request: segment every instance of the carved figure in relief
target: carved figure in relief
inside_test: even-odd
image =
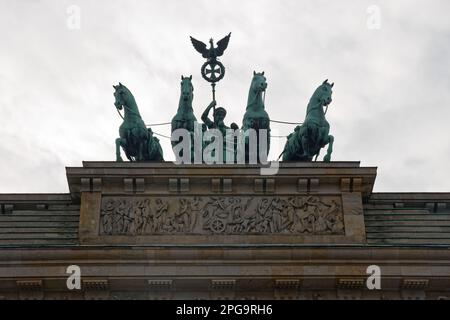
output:
[[[102,206],[100,220],[100,233],[108,235],[133,235],[174,234],[178,233],[189,234],[209,233],[217,234],[344,234],[344,227],[341,206],[335,199],[325,200],[321,197],[315,196],[271,197],[252,197],[214,196],[212,197],[192,197],[178,198],[176,203],[166,198],[153,198],[128,197],[105,199]]]

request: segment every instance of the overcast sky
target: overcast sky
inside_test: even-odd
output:
[[[450,1],[403,0],[375,1],[276,1],[270,0],[244,1],[155,1],[0,0],[0,111],[0,192],[68,192],[65,166],[80,166],[83,160],[115,160],[115,142],[121,120],[115,111],[112,85],[120,81],[133,91],[145,123],[168,122],[176,113],[181,75],[192,75],[195,89],[194,110],[198,119],[211,98],[210,86],[199,76],[203,58],[190,46],[189,35],[206,42],[212,35],[217,41],[231,31],[230,45],[221,60],[227,68],[226,76],[217,86],[218,105],[228,108],[227,122],[241,124],[253,70],[265,72],[268,82],[266,109],[272,119],[302,122],[309,99],[316,87],[326,78],[335,83],[333,101],[327,114],[335,140],[333,161],[361,161],[361,166],[378,166],[375,191],[450,191],[450,34]],[[273,135],[284,135],[293,130],[293,126],[272,124]],[[273,138],[271,147],[273,159],[282,150],[285,140]],[[161,137],[166,160],[173,160],[169,141]],[[170,126],[153,128],[157,133],[170,135]],[[76,28],[76,12],[73,8],[81,9],[80,28]]]

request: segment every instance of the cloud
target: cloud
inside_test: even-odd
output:
[[[115,145],[120,120],[113,106],[112,85],[122,81],[133,93],[146,123],[168,122],[174,116],[178,103],[180,74],[192,75],[195,88],[194,109],[198,119],[211,98],[210,86],[202,80],[199,72],[203,59],[189,44],[189,34],[206,41],[211,35],[217,40],[232,30],[230,45],[222,59],[227,69],[226,77],[217,86],[218,103],[228,109],[227,122],[241,123],[253,70],[266,72],[269,85],[266,97],[266,108],[272,119],[302,122],[306,105],[315,88],[326,78],[335,82],[334,100],[327,114],[335,138],[334,161],[361,160],[363,165],[379,166],[375,191],[450,191],[448,163],[450,139],[448,126],[450,98],[449,87],[450,25],[446,15],[450,5],[445,1],[424,2],[420,1],[246,1],[41,1],[1,1],[0,27],[4,30],[0,55],[1,154],[0,171],[2,178],[0,192],[67,192],[64,166],[79,166],[83,160],[114,160]],[[366,25],[368,5],[379,6],[382,20],[380,30],[369,30]],[[81,8],[81,29],[67,29],[67,8],[74,4]],[[293,127],[273,124],[273,134],[288,134]],[[161,138],[166,159],[173,159],[169,141]],[[284,140],[273,138],[272,157],[283,147]],[[170,135],[170,127],[156,127],[155,132]]]

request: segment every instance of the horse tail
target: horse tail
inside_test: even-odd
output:
[[[280,155],[278,156],[277,161],[279,161],[280,158],[281,158],[282,155],[285,153],[285,149],[280,153]],[[286,147],[285,147],[286,148]]]
[[[163,157],[163,151],[159,142],[160,141],[157,137],[151,136],[150,135],[148,142],[148,146],[147,144],[149,158],[153,161],[160,161],[164,160]]]
[[[287,136],[287,140],[286,142],[283,150],[280,154],[277,159],[278,162],[279,160],[282,156],[282,155],[286,153],[289,143],[289,140],[292,135],[292,132],[291,134]]]

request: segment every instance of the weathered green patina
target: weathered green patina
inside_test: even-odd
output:
[[[181,91],[179,100],[178,109],[176,115],[172,118],[171,125],[171,133],[178,129],[186,129],[191,135],[191,142],[192,158],[193,160],[194,144],[193,138],[194,134],[195,124],[197,120],[194,114],[192,104],[194,96],[194,88],[192,84],[192,75],[188,77],[181,76]],[[181,142],[181,138],[180,141],[172,141],[172,146],[174,146]]]
[[[332,90],[334,83],[330,84],[326,79],[315,91],[308,104],[305,120],[302,125],[296,127],[294,132],[289,135],[283,151],[283,161],[312,161],[313,157],[319,157],[320,149],[328,145],[327,154],[324,156],[323,161],[330,162],[333,148],[334,137],[329,134],[330,126],[325,117],[324,107],[328,107],[332,100]]]
[[[210,46],[208,49],[206,44],[196,39],[191,36],[190,38],[193,45],[196,50],[201,54],[202,54],[202,57],[207,59],[208,60],[216,60],[219,56],[223,55],[224,52],[228,45],[231,34],[231,31],[229,34],[222,39],[217,42],[217,47],[214,47],[214,42],[212,38],[209,41]]]
[[[232,138],[232,145],[230,148],[231,153],[235,156],[233,156],[234,160],[237,149],[236,142],[234,137],[229,138],[228,136],[233,132],[229,129],[238,130],[238,127],[236,123],[232,123],[230,127],[226,126],[224,122],[226,115],[226,109],[221,107],[216,108],[216,101],[212,101],[205,110],[202,115],[201,118],[205,125],[209,129],[216,129],[220,131],[223,138],[223,161],[226,162],[227,160],[226,155],[227,157],[227,140]],[[209,111],[214,108],[213,115],[213,121],[209,117]]]
[[[212,101],[205,110],[201,117],[202,121],[204,122],[208,129],[219,129],[224,137],[226,134],[226,130],[229,129],[237,130],[238,128],[237,124],[233,123],[232,122],[231,127],[226,126],[224,122],[227,113],[225,108],[220,107],[216,109],[216,101]],[[213,119],[212,121],[209,117],[209,113],[212,108],[214,108],[215,108],[213,113]]]
[[[120,154],[120,148],[121,146],[127,158],[131,161],[163,161],[163,152],[159,142],[159,139],[153,136],[152,130],[146,127],[144,122],[141,117],[135,99],[130,90],[120,83],[117,86],[113,86],[115,90],[114,94],[115,100],[115,106],[118,111],[123,109],[124,111],[123,122],[119,129],[119,138],[116,139],[116,161],[123,161],[123,160]]]
[[[212,100],[215,101],[215,89],[216,83],[220,81],[224,77],[225,73],[225,68],[223,64],[218,60],[218,57],[222,56],[228,45],[230,38],[231,32],[226,36],[217,42],[217,47],[214,47],[214,40],[211,38],[209,42],[210,46],[208,49],[206,44],[192,37],[190,37],[192,43],[194,47],[207,61],[202,65],[201,70],[201,75],[207,82],[211,83],[212,89]]]
[[[218,61],[218,57],[222,56],[228,45],[231,33],[218,42],[215,48],[213,38],[209,42],[209,49],[205,43],[191,37],[191,41],[194,47],[207,60],[203,65],[201,71],[202,77],[212,85],[213,100],[202,114],[203,127],[199,129],[193,109],[193,93],[192,76],[187,77],[181,76],[181,90],[177,112],[171,122],[171,142],[177,157],[184,157],[182,153],[187,147],[175,149],[179,144],[190,140],[190,146],[191,160],[194,161],[195,151],[211,151],[212,156],[221,148],[216,131],[209,131],[208,136],[211,140],[204,141],[205,131],[214,129],[220,131],[223,142],[223,160],[226,161],[227,149],[227,142],[233,141],[233,152],[236,157],[237,146],[244,142],[245,148],[245,162],[265,163],[270,149],[270,118],[265,109],[265,95],[267,84],[264,72],[258,73],[254,71],[249,91],[246,109],[243,119],[241,131],[235,136],[233,132],[240,129],[234,122],[230,127],[225,125],[226,110],[221,107],[216,109],[215,90],[215,84],[223,78],[225,70],[222,64]],[[334,138],[329,132],[330,127],[325,117],[324,107],[328,108],[331,101],[333,83],[329,83],[326,79],[315,91],[308,104],[304,123],[296,127],[293,133],[289,135],[281,156],[284,161],[312,161],[314,157],[316,161],[322,147],[328,146],[327,153],[322,160],[329,163],[332,154]],[[120,146],[124,150],[127,157],[130,161],[163,161],[162,151],[159,141],[153,134],[152,129],[147,129],[141,117],[133,95],[124,85],[114,86],[117,111],[124,109],[125,113],[124,120],[119,130],[120,136],[116,141],[116,149],[117,161],[122,161],[120,154]],[[212,108],[213,119],[208,118]],[[243,133],[244,140],[236,137]],[[177,129],[183,129],[187,131],[179,131],[174,135]]]
[[[254,71],[252,80],[249,91],[246,111],[243,118],[243,123],[242,130],[254,129],[257,134],[257,158],[260,163],[260,147],[261,143],[260,138],[260,130],[263,129],[267,130],[266,140],[267,148],[266,152],[268,153],[270,148],[270,118],[265,110],[265,106],[263,96],[267,87],[266,77],[264,76],[264,72],[258,73]],[[249,140],[246,136],[245,144],[246,156],[246,160],[248,160],[249,152]]]

